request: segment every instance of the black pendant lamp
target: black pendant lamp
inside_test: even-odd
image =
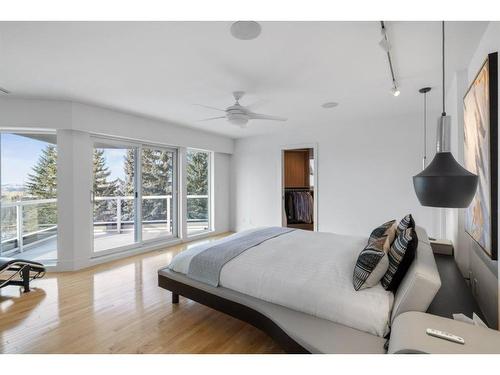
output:
[[[413,183],[416,194],[420,202],[423,206],[452,208],[465,208],[469,206],[475,194],[478,183],[478,177],[461,166],[455,159],[450,151],[450,131],[451,117],[446,115],[445,108],[445,29],[443,20],[442,25],[442,85],[443,95],[442,104],[443,110],[440,119],[438,120],[436,154],[431,163],[420,173],[413,177]]]

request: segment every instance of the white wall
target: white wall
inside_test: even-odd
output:
[[[90,193],[92,181],[92,142],[91,135],[98,134],[178,147],[182,150],[188,147],[214,151],[213,166],[214,181],[213,198],[214,231],[218,233],[228,231],[230,227],[230,155],[234,147],[234,141],[229,138],[169,123],[111,110],[67,101],[4,98],[0,98],[0,130],[11,130],[31,128],[57,130],[58,148],[58,215],[59,219],[58,238],[58,270],[69,270],[81,268],[110,259],[130,255],[130,252],[92,259],[92,206],[90,200]],[[139,248],[135,252],[145,251],[149,247]]]
[[[434,236],[440,231],[437,209],[421,207],[413,190],[412,176],[421,171],[422,142],[422,113],[400,118],[389,118],[360,123],[332,123],[326,126],[315,126],[313,121],[302,128],[285,130],[272,135],[236,140],[232,164],[234,190],[232,198],[233,220],[236,230],[265,225],[281,225],[280,181],[281,177],[281,146],[316,142],[318,148],[318,222],[320,231],[330,231],[339,233],[368,235],[373,228],[390,219],[398,219],[410,212],[414,215],[416,222],[427,229],[429,235]],[[429,145],[434,142],[433,134],[429,134]],[[428,157],[432,160],[434,149],[430,146],[431,153]]]
[[[498,327],[498,293],[499,289],[498,278],[498,262],[490,260],[479,246],[464,230],[464,210],[448,210],[447,217],[447,236],[454,241],[455,249],[455,258],[463,276],[468,277],[472,273],[473,280],[477,281],[473,289],[477,301],[490,326]],[[500,52],[500,22],[490,22],[466,70],[457,72],[448,90],[447,100],[448,112],[452,117],[452,150],[458,161],[463,164],[464,151],[463,142],[463,97],[476,74],[487,57],[488,53],[495,52]]]
[[[0,127],[6,129],[19,127],[56,129],[70,129],[106,135],[116,136],[149,142],[159,143],[175,146],[191,147],[229,154],[233,152],[234,143],[231,138],[167,122],[99,107],[66,101],[31,99],[20,99],[4,97],[0,97]]]

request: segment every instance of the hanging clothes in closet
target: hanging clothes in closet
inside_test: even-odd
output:
[[[313,212],[314,202],[313,197],[311,191],[285,191],[285,207],[287,218],[288,224],[299,223],[304,223],[309,224],[313,223],[314,211]]]

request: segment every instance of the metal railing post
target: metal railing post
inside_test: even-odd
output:
[[[170,211],[171,203],[171,196],[167,196],[167,222],[168,228],[171,228],[171,215]]]
[[[121,197],[117,197],[116,200],[117,209],[116,207],[117,213],[117,231],[120,235],[121,231],[121,215],[122,217],[121,210]]]
[[[16,232],[18,244],[19,252],[23,253],[23,207],[22,202],[17,202],[16,205],[16,216],[17,228]]]

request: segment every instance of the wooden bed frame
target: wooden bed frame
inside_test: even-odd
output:
[[[272,320],[259,312],[249,307],[199,289],[167,277],[163,275],[159,275],[159,286],[172,292],[172,303],[175,304],[179,303],[179,296],[181,295],[185,297],[250,324],[266,333],[280,345],[286,353],[293,354],[305,354],[311,353],[295,341]]]

